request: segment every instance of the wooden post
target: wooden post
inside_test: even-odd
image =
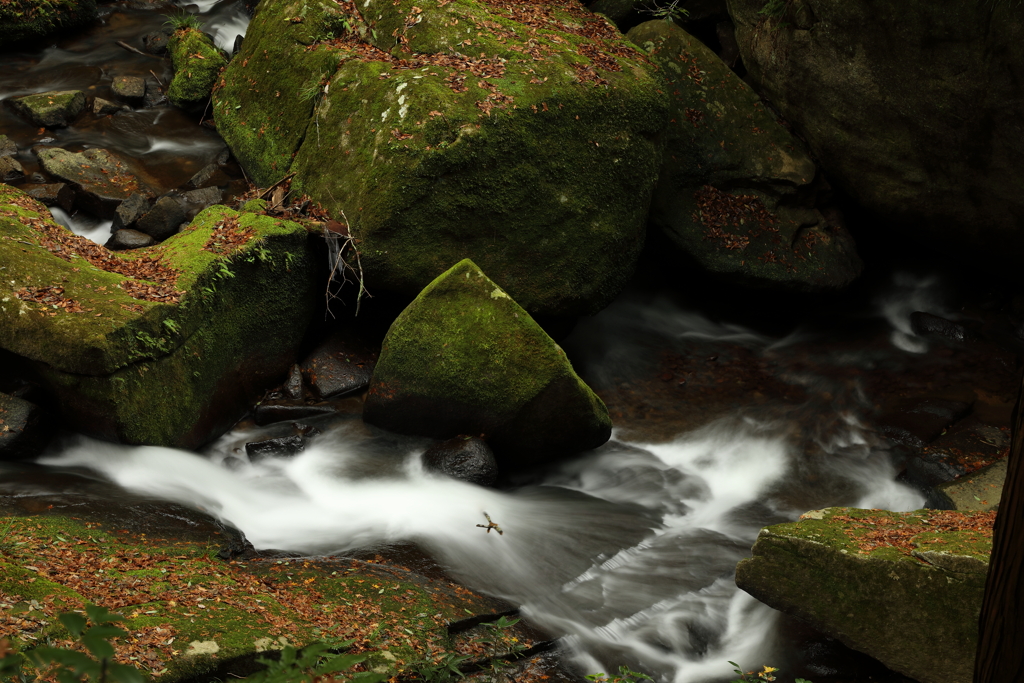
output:
[[[1022,410],[1022,398],[1024,394],[1024,379],[1013,411],[1011,441],[1007,472],[994,529],[993,547],[979,622],[979,639],[975,664],[974,683],[1007,683],[1024,681],[1024,428]]]

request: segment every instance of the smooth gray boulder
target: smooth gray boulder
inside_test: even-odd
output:
[[[762,528],[750,557],[736,567],[736,584],[765,604],[799,618],[850,647],[866,653],[893,669],[923,683],[971,683],[979,617],[991,550],[991,529],[995,514],[929,510],[905,513],[847,508],[830,508],[803,514],[801,521]]]

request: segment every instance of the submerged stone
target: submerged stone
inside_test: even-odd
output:
[[[575,373],[563,351],[511,297],[467,258],[438,277],[399,315],[386,335],[365,402],[364,421],[392,431],[445,439],[460,435],[483,435],[504,467],[525,466],[599,446],[610,438],[611,422],[605,405]]]
[[[9,100],[12,107],[21,115],[36,125],[49,128],[66,127],[85,108],[86,98],[82,91],[74,90],[67,91],[55,91],[23,96]]]
[[[90,213],[105,218],[113,218],[119,205],[134,194],[140,194],[147,198],[153,198],[154,192],[137,174],[135,169],[120,156],[101,148],[91,148],[77,154],[60,148],[40,148],[35,151],[45,172],[72,184],[76,190],[81,207]]]
[[[971,683],[979,617],[991,550],[992,513],[967,514],[949,511],[923,510],[905,513],[845,508],[832,508],[804,514],[800,521],[763,528],[753,548],[753,557],[736,565],[736,585],[769,606],[795,616],[854,649],[865,652],[892,669],[924,683]]]
[[[0,346],[34,361],[34,368],[60,408],[66,426],[107,440],[195,448],[231,426],[257,397],[287,372],[312,312],[313,290],[307,233],[300,225],[216,206],[206,210],[181,233],[143,252],[111,252],[52,223],[45,209],[14,189],[0,189],[0,261],[7,265],[0,289]]]
[[[755,93],[707,46],[671,22],[656,19],[632,28],[626,37],[647,51],[660,70],[669,93],[672,111],[660,175],[652,202],[651,221],[703,269],[743,284],[808,291],[843,288],[859,275],[862,268],[852,237],[838,221],[827,219],[816,206],[828,190],[802,143],[780,124]]]
[[[570,0],[547,3],[536,27],[522,22],[516,12],[481,0],[373,0],[350,14],[334,1],[261,3],[242,46],[213,97],[218,129],[254,183],[269,184],[294,171],[292,190],[305,193],[345,223],[359,242],[364,281],[370,291],[389,290],[411,297],[462,258],[471,258],[531,314],[561,316],[593,313],[609,303],[629,280],[644,241],[646,216],[660,158],[658,135],[667,122],[665,96],[642,55],[603,19]]]
[[[428,470],[471,483],[483,486],[492,486],[498,477],[498,465],[492,450],[482,438],[468,436],[459,436],[429,447],[422,457],[424,467]]]
[[[221,70],[227,63],[226,58],[207,35],[196,29],[186,28],[177,31],[171,36],[168,45],[174,71],[174,76],[168,88],[167,95],[172,104],[184,108],[198,107],[206,102]]]

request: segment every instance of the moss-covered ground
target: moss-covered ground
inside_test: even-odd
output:
[[[416,582],[371,561],[332,559],[260,559],[226,562],[215,557],[219,547],[212,542],[160,540],[68,517],[46,516],[38,517],[0,517],[0,638],[8,638],[21,651],[46,642],[67,647],[72,641],[55,616],[95,603],[123,615],[128,636],[115,642],[118,660],[167,681],[207,672],[240,655],[282,647],[284,643],[300,646],[316,641],[354,641],[351,650],[370,654],[365,666],[398,674],[408,663],[437,660],[457,646],[448,637],[445,623],[467,617],[467,613],[491,613],[488,601],[448,581]],[[463,643],[461,650],[472,655],[479,647],[479,643]]]
[[[17,43],[39,38],[60,30],[84,25],[96,19],[97,13],[97,5],[95,0],[6,0],[0,4],[0,49]]]

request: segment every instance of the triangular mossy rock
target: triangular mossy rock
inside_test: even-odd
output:
[[[431,282],[398,317],[386,335],[364,408],[365,421],[396,432],[444,438],[461,434],[484,435],[503,466],[523,466],[560,454],[598,447],[610,437],[611,422],[605,405],[575,373],[562,350],[523,309],[469,259],[460,262]]]

